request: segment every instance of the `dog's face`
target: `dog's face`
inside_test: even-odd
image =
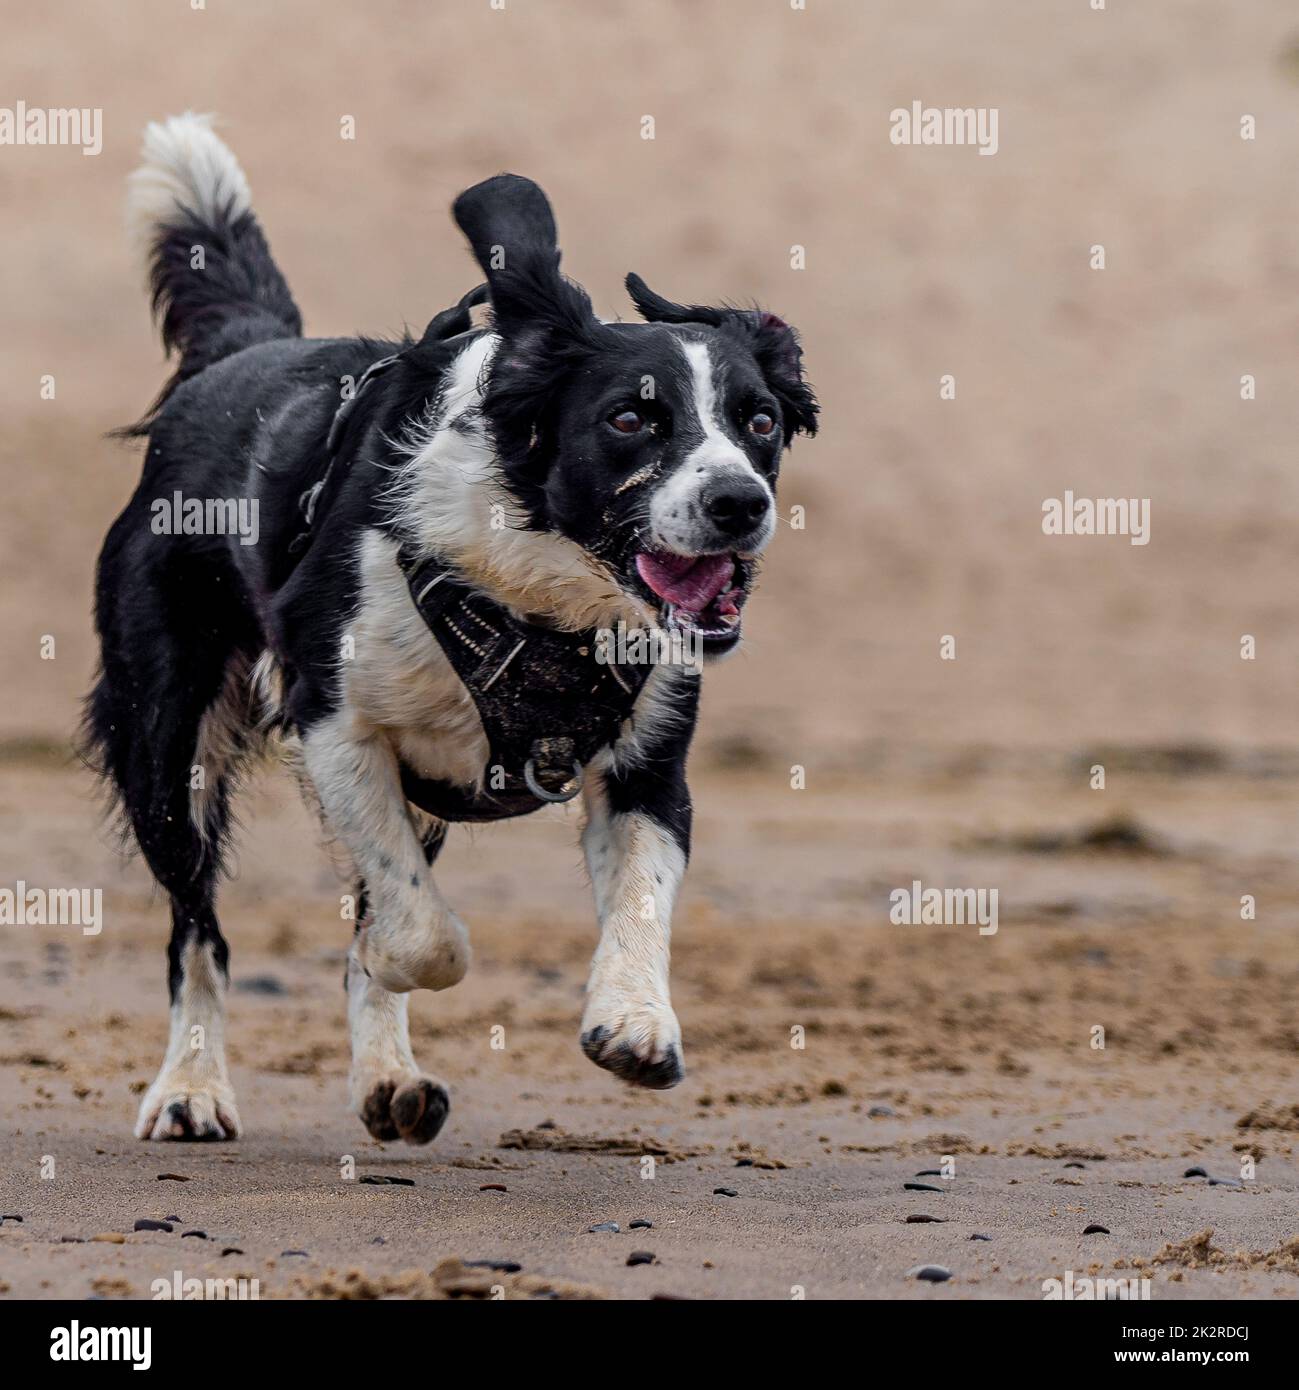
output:
[[[462,195],[454,210],[488,276],[499,343],[484,405],[506,478],[534,527],[556,531],[580,545],[629,591],[658,609],[664,624],[696,631],[708,656],[728,651],[740,641],[741,609],[754,579],[756,561],[776,530],[775,487],[781,455],[796,431],[815,432],[817,409],[813,394],[802,379],[797,335],[781,320],[760,312],[677,305],[658,297],[634,275],[626,283],[645,324],[600,323],[583,291],[559,275],[553,220],[543,194],[526,180],[503,175]]]

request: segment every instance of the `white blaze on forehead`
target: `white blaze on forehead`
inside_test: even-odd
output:
[[[700,425],[706,437],[720,435],[725,437],[717,416],[717,395],[711,355],[706,345],[698,342],[687,342],[682,344],[682,350],[687,360],[691,375],[693,401]]]
[[[692,554],[716,545],[716,535],[700,521],[700,499],[704,488],[722,474],[742,474],[759,481],[768,494],[770,504],[763,536],[750,550],[763,550],[774,530],[774,496],[767,480],[755,469],[743,449],[725,432],[713,359],[706,343],[684,340],[679,344],[688,366],[691,385],[691,399],[703,437],[657,490],[650,504],[651,525],[658,542],[679,553]]]

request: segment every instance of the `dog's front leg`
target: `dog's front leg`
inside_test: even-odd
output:
[[[673,905],[688,857],[691,809],[681,761],[670,761],[623,772],[589,770],[586,788],[587,819],[581,838],[594,890],[601,935],[592,964],[580,1043],[589,1058],[631,1083],[658,1089],[674,1086],[684,1077],[680,1028],[669,998],[670,924]]]
[[[302,734],[303,757],[330,828],[350,854],[370,896],[373,921],[359,933],[355,958],[362,970],[386,990],[401,993],[415,988],[444,989],[462,980],[471,959],[467,931],[439,893],[404,799],[396,756],[384,735],[345,708],[314,725]]]

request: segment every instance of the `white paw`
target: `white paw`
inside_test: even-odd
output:
[[[232,1140],[240,1137],[241,1127],[232,1089],[226,1081],[211,1078],[200,1081],[182,1078],[170,1073],[157,1078],[142,1101],[134,1131],[137,1138],[156,1141],[175,1140],[179,1141]]]
[[[589,1001],[582,1023],[581,1047],[592,1061],[630,1083],[654,1089],[665,1089],[677,1085],[684,1077],[680,1028],[675,1014],[668,1004],[649,999],[637,999],[629,995],[620,998],[601,993]]]

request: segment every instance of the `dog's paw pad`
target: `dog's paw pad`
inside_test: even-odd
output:
[[[388,1142],[402,1139],[411,1144],[429,1143],[443,1127],[450,1108],[449,1095],[444,1085],[428,1076],[417,1076],[385,1078],[373,1084],[367,1092],[360,1108],[360,1117],[374,1138]]]

